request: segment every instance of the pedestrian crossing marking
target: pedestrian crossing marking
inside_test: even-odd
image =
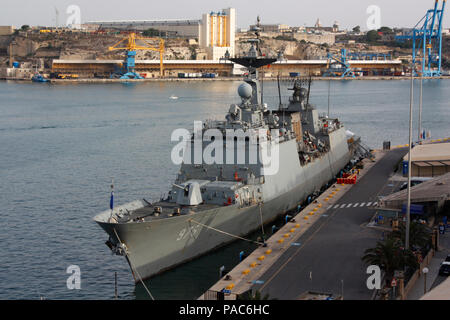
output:
[[[356,208],[376,206],[377,202],[364,202],[360,203],[358,202],[356,203],[349,203],[339,204],[329,205],[326,210],[335,209],[352,208]]]

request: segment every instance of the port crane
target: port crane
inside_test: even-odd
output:
[[[330,53],[327,54],[327,72],[323,75],[328,76],[336,76],[340,75],[342,78],[349,77],[355,78],[355,75],[348,61],[347,50],[345,49],[341,49],[341,56],[334,55]],[[329,66],[333,64],[339,66],[340,64],[340,68],[332,68]]]
[[[433,77],[441,75],[442,51],[442,33],[443,19],[446,1],[447,0],[442,1],[441,9],[439,9],[439,0],[435,0],[434,8],[427,11],[425,15],[414,27],[410,32],[404,35],[397,36],[395,40],[402,42],[408,40],[412,40],[412,62],[414,66],[421,60],[421,72],[424,77]]]
[[[109,48],[109,51],[118,50],[127,50],[125,64],[126,73],[120,78],[127,79],[144,79],[135,70],[135,62],[136,50],[147,50],[159,52],[160,56],[160,77],[163,77],[164,70],[163,69],[163,64],[164,44],[164,40],[160,38],[146,38],[137,36],[136,33],[132,32],[126,37],[121,40]],[[146,42],[150,40],[159,40],[159,46],[156,48],[151,46]],[[138,45],[135,40],[142,40],[147,45]],[[124,47],[125,41],[127,41],[126,45]]]

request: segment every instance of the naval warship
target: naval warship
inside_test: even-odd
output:
[[[248,72],[238,90],[241,102],[230,106],[225,119],[205,122],[197,132],[191,133],[185,142],[185,154],[178,174],[167,197],[153,203],[143,199],[124,204],[98,214],[94,219],[109,236],[107,244],[113,252],[126,258],[136,283],[200,256],[238,238],[242,238],[283,214],[295,208],[309,196],[334,179],[339,172],[358,155],[357,139],[349,139],[345,127],[338,119],[319,114],[316,108],[309,101],[311,79],[295,79],[292,86],[292,95],[286,104],[280,103],[277,109],[271,110],[262,102],[261,87],[258,69],[277,60],[261,54],[259,31],[255,30],[256,38],[250,41],[250,48],[247,55],[228,59],[247,68]],[[194,161],[195,153],[199,147],[195,139],[212,130],[215,135],[214,143],[220,143],[215,155],[231,161]],[[201,139],[200,151],[205,151],[212,139]],[[230,132],[240,132],[244,135],[236,134],[233,139],[228,138]]]

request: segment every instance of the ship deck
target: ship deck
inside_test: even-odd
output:
[[[116,216],[118,223],[141,222],[147,222],[155,220],[163,219],[171,217],[176,216],[175,211],[176,208],[181,208],[180,216],[194,214],[198,212],[212,209],[221,207],[220,205],[210,204],[202,204],[195,206],[181,206],[176,203],[163,200],[155,203],[150,203],[146,206],[132,211],[127,210],[124,214],[120,216]],[[154,215],[155,207],[161,207],[161,213],[157,216]]]

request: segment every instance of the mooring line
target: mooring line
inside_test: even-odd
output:
[[[218,232],[238,239],[254,243],[259,245],[263,245],[264,243],[257,241],[253,241],[255,240],[248,239],[235,235],[232,234],[206,225],[192,219],[187,220],[190,222],[192,222],[191,221],[199,225],[204,227]]]
[[[127,257],[131,267],[135,271],[138,276],[140,281],[144,287],[148,294],[152,300],[155,300],[151,293],[143,281],[142,278],[139,273],[137,269],[138,268],[134,268],[130,258],[126,250],[126,248],[124,251]],[[117,233],[115,228],[113,228],[115,234],[120,243],[125,245],[121,240]]]

